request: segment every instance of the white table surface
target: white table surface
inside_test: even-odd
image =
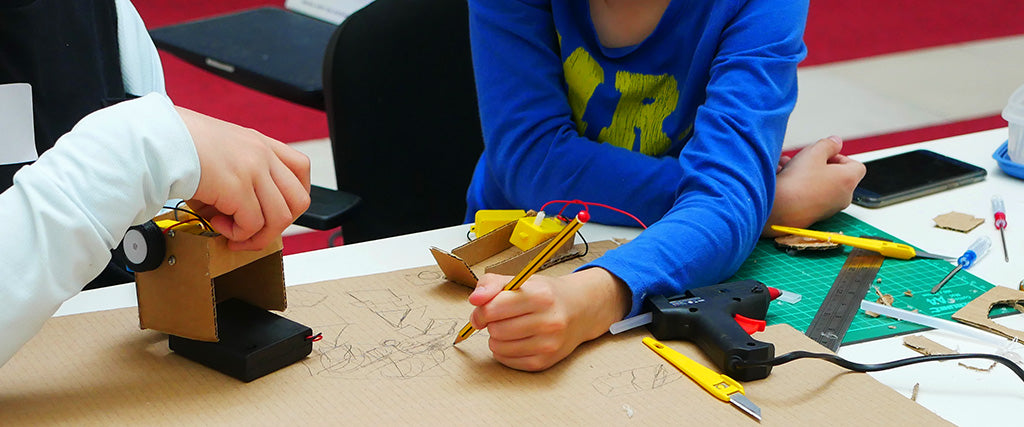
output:
[[[863,161],[920,148],[927,148],[985,168],[990,172],[985,181],[883,208],[873,210],[851,205],[846,212],[927,251],[957,256],[977,237],[988,234],[993,240],[993,249],[969,271],[994,284],[1016,288],[1024,275],[1024,232],[1018,230],[1024,223],[1024,181],[1005,175],[990,155],[1008,136],[1005,128],[854,155],[856,159]],[[989,372],[979,372],[958,366],[956,362],[931,362],[873,374],[876,379],[909,397],[915,384],[920,384],[917,402],[952,422],[961,425],[1016,424],[1024,408],[1024,383],[1005,367],[999,365]],[[286,284],[290,286],[326,280],[365,275],[435,264],[428,247],[453,248],[465,242],[468,224],[448,228],[287,256],[284,260]],[[84,292],[68,301],[57,311],[56,316],[136,306],[134,283]],[[902,345],[902,336],[841,347],[839,355],[854,361],[872,363],[919,355]],[[967,234],[935,228],[931,218],[950,211],[968,213],[987,221]],[[995,352],[995,348],[988,344],[941,331],[929,331],[923,335],[960,352]],[[1010,263],[1004,262],[998,232],[992,225],[990,197],[998,193],[1005,199],[1008,224],[1006,232]],[[633,238],[639,233],[638,229],[588,224],[583,231],[589,241],[616,238]],[[1024,331],[1024,316],[1014,315],[996,320],[1002,324]],[[1024,357],[1024,346],[1015,345],[1011,349]],[[973,362],[974,366],[988,367],[989,362]],[[792,363],[825,363],[806,360]]]

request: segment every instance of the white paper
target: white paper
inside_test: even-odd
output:
[[[38,157],[35,144],[31,90],[31,86],[25,83],[0,84],[0,164],[15,164],[35,161]]]
[[[286,0],[285,7],[289,10],[331,23],[338,25],[351,14],[372,2],[374,0]]]

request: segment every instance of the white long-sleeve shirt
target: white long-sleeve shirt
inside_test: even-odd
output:
[[[80,292],[82,287],[108,264],[111,249],[115,248],[129,226],[151,219],[169,198],[192,198],[198,186],[200,175],[199,161],[191,136],[168,98],[160,94],[152,94],[100,110],[86,117],[32,165],[24,168],[15,175],[14,185],[0,195],[0,246],[4,247],[0,260],[0,298],[4,306],[0,311],[0,363],[4,363],[35,334],[64,301]]]
[[[156,50],[138,14],[128,0],[116,0],[123,79],[127,93],[150,95],[95,112],[82,120],[35,163],[18,171],[12,187],[0,195],[0,278],[0,301],[4,306],[0,311],[0,367],[35,334],[64,301],[78,293],[85,284],[99,273],[109,261],[111,249],[116,246],[129,226],[151,219],[169,198],[191,198],[197,189],[200,173],[198,156],[188,130],[164,93],[164,80]]]

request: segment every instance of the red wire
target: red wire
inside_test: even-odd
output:
[[[600,203],[594,202],[585,202],[577,199],[575,200],[553,200],[546,203],[539,209],[542,211],[549,205],[555,203],[563,203],[565,204],[557,215],[560,217],[567,207],[572,204],[579,204],[583,206],[585,211],[589,212],[589,206],[593,205],[611,210],[627,216],[640,224],[642,228],[646,229],[647,227],[642,221],[632,214],[624,210]]]
[[[164,229],[163,232],[165,234],[172,229],[178,226],[189,223],[194,222],[199,222],[199,219],[195,218],[184,221],[180,221]]]

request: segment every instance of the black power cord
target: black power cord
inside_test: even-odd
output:
[[[987,359],[997,362],[1006,366],[1024,382],[1024,369],[1009,359],[998,355],[979,353],[932,355],[907,358],[885,363],[871,364],[856,363],[842,358],[834,354],[824,353],[816,353],[804,351],[794,351],[777,357],[769,361],[753,363],[736,361],[735,367],[740,369],[752,367],[771,366],[776,366],[800,359],[807,358],[821,359],[855,372],[873,372],[887,370],[924,362],[970,359]]]

